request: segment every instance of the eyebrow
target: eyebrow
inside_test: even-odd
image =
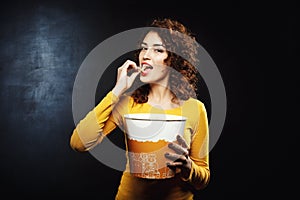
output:
[[[165,47],[165,45],[161,44],[153,44],[153,46],[160,46]],[[140,44],[145,45],[149,45],[147,43],[143,42]]]

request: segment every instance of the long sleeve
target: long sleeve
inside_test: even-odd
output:
[[[192,139],[190,149],[190,157],[192,160],[192,169],[189,178],[185,180],[183,180],[189,182],[197,189],[201,189],[207,186],[208,183],[210,179],[209,160],[209,133],[207,115],[206,110],[203,104],[201,102],[198,106],[200,112],[198,124],[196,128],[195,129],[195,133]]]
[[[92,110],[78,123],[71,136],[70,145],[74,150],[83,152],[89,150],[102,141],[103,137],[117,127],[116,122],[113,120],[116,118],[111,117],[113,109],[118,101],[118,97],[116,96],[110,91],[93,110]]]

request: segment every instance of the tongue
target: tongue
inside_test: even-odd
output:
[[[146,68],[146,69],[142,71],[143,75],[147,75],[151,70],[150,68]]]
[[[143,71],[146,73],[148,73],[151,69],[152,68],[147,68]]]

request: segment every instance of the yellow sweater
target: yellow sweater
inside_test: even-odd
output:
[[[129,165],[127,161],[126,169],[123,173],[116,198],[118,200],[136,200],[157,199],[184,200],[193,199],[192,189],[200,190],[204,188],[208,183],[210,178],[209,163],[209,133],[206,109],[203,103],[196,99],[191,98],[183,103],[183,105],[177,108],[165,110],[154,107],[147,103],[139,104],[134,102],[132,97],[128,96],[117,97],[110,91],[95,108],[91,111],[79,122],[74,130],[70,140],[70,144],[73,149],[77,151],[84,152],[89,150],[101,142],[103,138],[118,126],[123,130],[123,115],[130,113],[160,113],[178,115],[183,116],[187,118],[184,134],[184,138],[190,147],[190,157],[192,161],[192,169],[188,179],[182,179],[178,173],[172,178],[158,180],[138,178],[131,175],[129,171]]]

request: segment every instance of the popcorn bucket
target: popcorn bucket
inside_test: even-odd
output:
[[[167,146],[171,142],[176,142],[176,136],[179,134],[183,136],[186,120],[183,116],[164,114],[138,113],[136,114],[128,114],[124,115],[125,123],[125,128],[127,136],[128,158],[129,156],[130,171],[133,175],[141,178],[156,179],[162,179],[174,177],[175,171],[166,166],[166,163],[171,161],[165,157],[165,153],[173,151]]]

